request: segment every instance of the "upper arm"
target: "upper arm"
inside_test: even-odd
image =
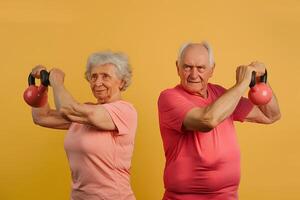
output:
[[[116,126],[113,121],[109,113],[103,106],[99,105],[98,105],[76,104],[72,106],[72,109],[68,109],[64,110],[62,107],[61,112],[69,119],[74,122],[92,125],[93,126],[101,130],[116,130]]]
[[[188,130],[207,132],[211,130],[217,126],[218,125],[218,121],[214,116],[213,111],[211,105],[215,102],[211,102],[213,103],[209,105],[204,105],[200,107],[195,107],[188,112],[185,117],[184,122],[184,128]],[[219,97],[224,94],[227,90],[221,86],[211,84],[210,91],[211,89],[211,95],[215,96],[216,98]]]
[[[245,119],[245,121],[250,122],[260,123],[265,124],[270,124],[274,121],[271,120],[263,114],[263,112],[257,107],[259,106],[253,106],[252,110],[249,112]]]
[[[261,110],[257,105],[252,104],[250,100],[246,98],[242,97],[240,101],[233,114],[233,119],[237,121],[244,121],[258,123],[264,124],[268,124],[273,123],[272,119],[268,118]]]
[[[166,90],[160,94],[158,101],[158,105],[159,115],[160,126],[163,126],[175,130],[179,132],[186,131],[195,131],[193,130],[208,131],[209,129],[206,122],[209,120],[201,116],[205,113],[205,108],[198,107],[188,99],[184,96],[177,92],[173,90]]]
[[[71,121],[63,117],[58,111],[51,109],[50,109],[46,112],[38,112],[37,108],[32,108],[32,115],[34,123],[41,126],[49,128],[60,129],[66,130],[70,127],[71,123]]]
[[[207,132],[213,129],[214,127],[211,117],[210,118],[208,114],[207,116],[206,107],[194,107],[196,108],[192,108],[186,115],[183,122],[183,125],[186,130],[196,131]]]
[[[105,108],[104,106],[98,105],[97,104],[97,108],[92,111],[89,115],[88,118],[90,120],[88,120],[90,124],[102,130],[117,130],[116,124],[114,122],[109,113]]]

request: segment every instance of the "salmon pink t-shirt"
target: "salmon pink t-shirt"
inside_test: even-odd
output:
[[[137,124],[137,115],[136,111],[132,105],[124,101],[117,101],[111,103],[95,105],[90,105],[96,109],[103,106],[106,109],[117,128],[117,131],[103,131],[89,125],[77,123],[72,123],[65,137],[65,150],[69,161],[72,178],[72,185],[71,200],[136,200],[130,185],[130,176],[131,160],[133,152],[135,135]]]
[[[240,153],[233,121],[243,121],[254,105],[246,98],[242,98],[233,113],[216,127],[209,132],[191,131],[186,131],[182,129],[183,122],[186,115],[192,108],[208,106],[219,98],[226,90],[220,86],[212,84],[208,84],[208,98],[203,98],[187,92],[179,85],[174,88],[165,90],[161,93],[158,101],[159,119],[161,135],[163,142],[166,160],[164,175],[164,179],[165,191],[163,200],[238,200],[237,194],[240,178]]]

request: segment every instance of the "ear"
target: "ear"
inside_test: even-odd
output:
[[[215,63],[214,63],[211,70],[210,75],[211,78],[213,75],[213,74],[215,67]]]
[[[125,85],[125,81],[123,80],[122,79],[119,87],[119,90],[122,91],[122,90]]]
[[[86,77],[86,79],[91,86],[92,84],[92,82],[90,77]]]
[[[177,73],[179,76],[179,64],[177,59],[176,61]]]

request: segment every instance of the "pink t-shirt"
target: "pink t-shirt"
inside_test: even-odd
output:
[[[101,131],[92,126],[76,123],[72,123],[65,137],[65,150],[69,161],[72,177],[72,187],[71,200],[134,200],[135,198],[130,185],[130,176],[131,160],[133,152],[135,135],[137,124],[137,115],[136,111],[132,105],[124,101],[115,101],[117,102],[95,105],[91,105],[96,109],[99,107],[103,107],[107,110],[118,130],[119,131]]]
[[[205,107],[212,103],[227,90],[218,85],[208,84],[208,98],[204,98],[188,93],[179,85],[174,88],[163,91],[160,95],[158,102],[160,128],[165,152],[166,162],[164,173],[164,177],[165,193],[163,199],[168,200],[236,200],[238,187],[240,179],[240,152],[234,127],[233,121],[243,121],[253,106],[248,99],[242,98],[232,115],[226,119],[211,131],[205,133],[197,131],[184,131],[182,128],[183,121],[188,111],[195,107]]]

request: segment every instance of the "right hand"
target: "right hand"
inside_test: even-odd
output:
[[[254,67],[254,69],[256,72],[256,76],[259,77],[265,74],[266,68],[264,64],[264,63],[258,61],[254,61],[249,64],[249,65]]]
[[[46,67],[45,67],[42,65],[38,65],[34,67],[31,72],[31,75],[36,78],[40,79],[40,71],[45,70],[47,70]]]
[[[236,73],[236,83],[237,85],[241,84],[245,84],[245,85],[249,86],[250,82],[251,82],[252,72],[256,70],[255,69],[253,66],[249,65],[242,65],[238,67],[237,66]]]

